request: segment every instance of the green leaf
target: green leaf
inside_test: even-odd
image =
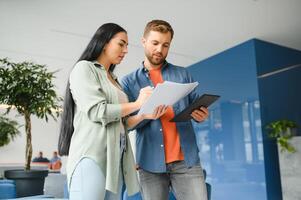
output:
[[[289,141],[293,136],[291,129],[297,128],[297,124],[295,122],[288,120],[276,120],[278,121],[274,121],[265,126],[266,130],[267,128],[269,138],[277,139],[277,143],[279,144],[281,148],[281,152],[287,151],[291,153],[297,152],[296,151],[296,150],[289,142]]]
[[[0,116],[0,147],[8,144],[10,141],[14,140],[15,137],[20,134],[20,131],[17,129],[20,127],[16,121],[12,120],[9,119],[1,115]]]

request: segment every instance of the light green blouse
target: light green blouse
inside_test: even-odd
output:
[[[110,191],[116,193],[118,188],[118,179],[121,167],[123,167],[124,179],[129,196],[139,191],[139,189],[133,154],[128,137],[128,132],[126,131],[127,143],[127,149],[123,156],[123,166],[120,166],[120,134],[121,106],[118,101],[117,88],[111,83],[107,77],[107,73],[104,67],[99,66],[95,66],[93,62],[85,61],[80,61],[74,67],[70,75],[70,87],[72,95],[76,105],[74,120],[74,132],[71,141],[67,165],[67,169],[68,185],[70,185],[70,180],[74,171],[76,166],[83,157],[88,157],[94,160],[99,166],[105,175],[106,179],[105,189]],[[125,123],[125,131],[127,129]]]

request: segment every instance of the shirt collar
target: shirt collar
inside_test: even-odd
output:
[[[104,66],[100,64],[97,60],[92,61],[92,63],[97,67],[103,70],[106,70]]]
[[[104,66],[100,64],[97,60],[92,61],[92,63],[97,67],[103,70],[106,70]],[[116,80],[117,78],[117,77],[113,72],[109,70],[109,72],[113,79]]]

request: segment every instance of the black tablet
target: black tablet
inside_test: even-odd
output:
[[[199,108],[202,107],[202,106],[207,108],[208,107],[219,98],[221,97],[219,95],[205,94],[204,94],[197,99],[197,100],[187,107],[173,118],[173,119],[169,120],[172,122],[178,122],[187,121],[192,119],[191,114],[194,110]]]

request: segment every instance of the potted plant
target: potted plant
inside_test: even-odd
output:
[[[7,106],[6,114],[10,112],[13,107],[20,115],[24,117],[25,123],[26,144],[25,157],[26,158],[24,170],[7,170],[4,174],[6,178],[13,179],[16,181],[17,197],[34,195],[39,194],[43,194],[44,179],[48,174],[48,170],[41,171],[35,170],[31,170],[30,167],[32,156],[32,145],[31,122],[31,116],[34,115],[39,118],[44,119],[48,121],[49,116],[56,120],[59,115],[59,103],[61,99],[57,96],[54,85],[52,81],[55,77],[53,72],[48,72],[47,66],[38,64],[31,62],[23,62],[17,63],[9,61],[8,58],[0,59],[0,104],[3,104]],[[29,184],[23,181],[34,181]]]
[[[269,136],[276,139],[278,144],[279,152],[279,166],[281,183],[282,191],[282,199],[295,199],[301,196],[300,186],[297,184],[298,180],[301,180],[300,164],[301,162],[301,136],[298,136],[297,131],[297,125],[294,121],[286,120],[279,120],[270,123],[266,127],[269,131]]]
[[[1,147],[8,144],[11,141],[18,135],[20,134],[19,127],[18,123],[15,121],[5,117],[1,115],[0,116],[0,147]]]
[[[277,142],[281,148],[280,152],[281,151],[282,152],[286,151],[292,153],[296,152],[296,151],[295,147],[290,144],[289,141],[295,134],[294,133],[297,127],[297,125],[295,122],[288,120],[276,120],[278,121],[274,121],[268,124],[266,127],[269,132],[268,131],[268,136],[277,140]]]

